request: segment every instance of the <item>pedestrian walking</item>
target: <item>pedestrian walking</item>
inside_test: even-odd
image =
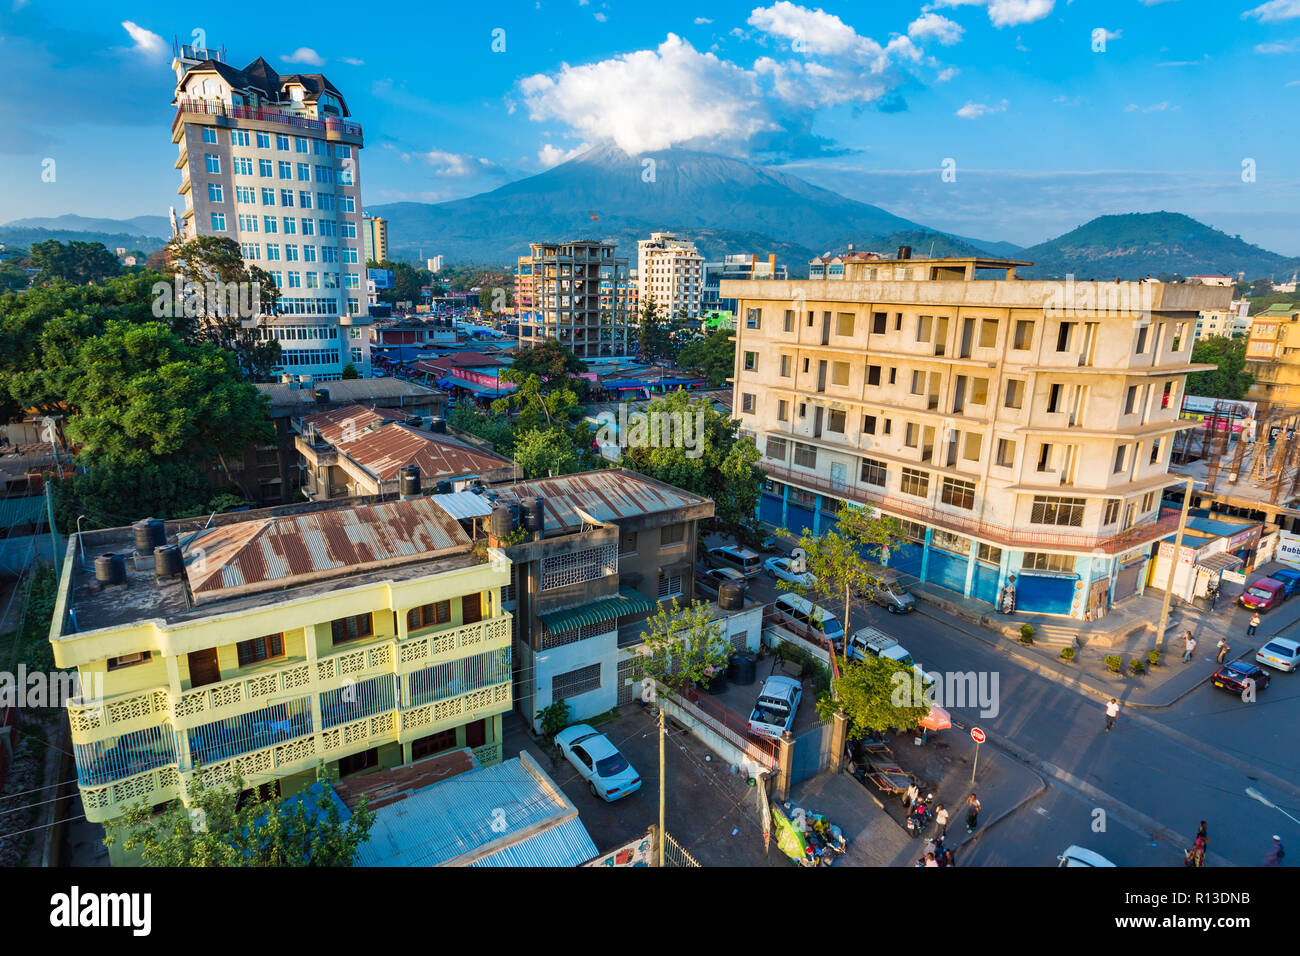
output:
[[[1182,662],[1187,663],[1195,653],[1197,642],[1189,629],[1185,636],[1185,647]]]
[[[981,804],[974,792],[968,796],[966,803],[966,825],[968,834],[973,832],[976,827],[979,813],[981,809]]]
[[[1217,645],[1218,650],[1217,657],[1217,663],[1222,665],[1228,652],[1230,651],[1230,647],[1226,641],[1226,638],[1221,637]]]
[[[940,841],[946,838],[946,830],[949,818],[949,812],[942,804],[938,804],[935,814],[935,820],[937,825],[938,837]]]
[[[1112,698],[1105,706],[1106,724],[1106,731],[1109,732],[1113,727],[1119,712],[1119,705],[1116,699]]]
[[[1272,837],[1273,843],[1260,866],[1270,867],[1281,866],[1281,861],[1285,855],[1280,836],[1276,835]]]
[[[1255,612],[1250,619],[1247,629],[1247,636],[1254,636],[1260,623],[1260,617],[1257,611]]]
[[[910,809],[919,797],[919,790],[916,784],[914,783],[908,787],[903,796],[904,806]]]
[[[1196,834],[1197,839],[1206,841],[1208,844],[1208,838],[1207,825],[1206,821],[1202,820]]]
[[[1194,867],[1204,867],[1205,853],[1207,842],[1203,837],[1198,836],[1195,841],[1194,846],[1185,853],[1185,866]]]
[[[925,867],[937,867],[938,865],[934,853],[927,853],[924,859],[924,863]]]

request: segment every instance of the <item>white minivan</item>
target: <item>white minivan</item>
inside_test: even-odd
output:
[[[709,549],[707,553],[710,561],[716,567],[732,568],[748,578],[758,575],[763,569],[761,556],[752,550],[734,545],[727,545]]]
[[[779,615],[802,628],[822,633],[829,639],[836,650],[841,650],[844,639],[844,633],[842,625],[838,618],[827,610],[795,594],[785,594],[775,599],[774,608]]]

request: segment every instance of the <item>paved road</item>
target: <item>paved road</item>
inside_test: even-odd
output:
[[[1276,791],[1223,761],[1225,752],[1300,786],[1300,761],[1295,748],[1295,729],[1300,713],[1300,675],[1278,674],[1254,705],[1205,684],[1171,707],[1155,709],[1125,708],[1114,731],[1106,733],[1102,701],[1026,669],[1002,650],[972,637],[975,625],[964,622],[942,623],[921,613],[895,617],[873,608],[855,613],[854,626],[870,623],[897,637],[928,671],[975,671],[997,676],[999,696],[997,715],[981,716],[977,708],[944,705],[965,725],[977,723],[991,739],[1048,768],[1050,790],[978,842],[965,858],[968,865],[1046,865],[1071,842],[1089,847],[1120,865],[1177,865],[1200,820],[1208,820],[1212,853],[1236,865],[1256,865],[1277,832],[1293,847],[1291,858],[1300,857],[1300,825],[1245,796],[1245,787],[1256,785],[1294,816],[1300,816],[1300,797]],[[1260,629],[1261,639],[1282,630],[1295,634],[1300,613],[1300,597],[1271,612]],[[779,593],[765,577],[755,582],[750,593],[769,600]],[[1212,673],[1213,658],[1186,664]],[[1201,742],[1197,746],[1164,732],[1165,728]]]

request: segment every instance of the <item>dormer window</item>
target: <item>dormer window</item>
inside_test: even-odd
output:
[[[304,98],[304,91],[302,87],[292,87],[290,90],[290,98],[296,103],[301,103]]]

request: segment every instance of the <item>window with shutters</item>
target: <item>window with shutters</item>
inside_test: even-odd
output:
[[[450,600],[445,600],[410,609],[407,613],[407,626],[409,631],[446,624],[451,621]]]
[[[601,685],[601,664],[593,664],[561,674],[552,677],[552,699],[556,701],[573,697],[581,694],[600,689]]]
[[[660,527],[660,547],[681,543],[684,539],[685,525],[680,523]]]
[[[331,622],[332,638],[335,644],[343,643],[348,641],[362,639],[373,635],[373,622],[371,613],[358,615],[337,619]]]
[[[239,666],[243,666],[269,659],[283,656],[283,633],[278,633],[236,643]]]
[[[1044,496],[1034,496],[1031,512],[1031,523],[1061,526],[1082,527],[1086,499]]]
[[[658,580],[657,589],[657,598],[664,599],[683,594],[682,587],[683,577],[679,574],[673,574],[671,575],[661,575]]]

